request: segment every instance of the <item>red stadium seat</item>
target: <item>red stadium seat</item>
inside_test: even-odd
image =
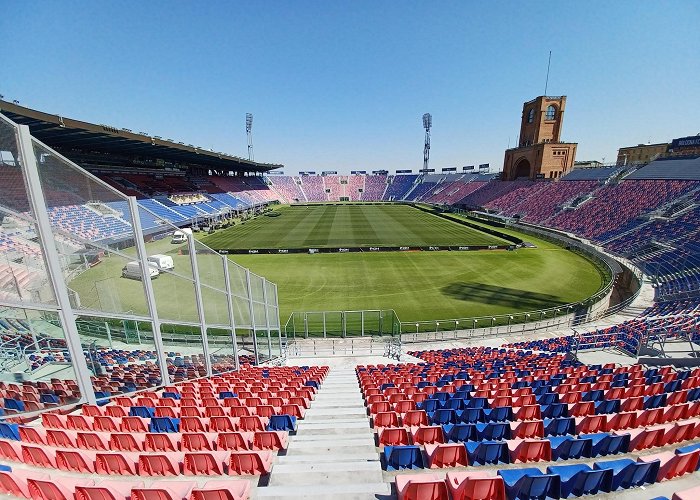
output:
[[[455,467],[459,466],[464,467],[468,466],[468,460],[465,447],[463,443],[451,443],[447,444],[425,444],[426,455],[428,456],[428,463],[430,468]]]
[[[486,472],[447,472],[446,482],[451,493],[453,500],[471,500],[475,499],[484,500],[506,500],[505,486],[503,480],[500,476],[493,476]]]
[[[215,452],[189,452],[184,454],[183,463],[183,474],[196,476],[201,475],[222,475],[224,470],[224,464],[228,462],[230,452],[224,451],[217,451]]]
[[[379,430],[378,437],[379,446],[388,446],[407,445],[411,444],[411,440],[406,429],[402,427],[384,427]]]
[[[75,472],[88,473],[95,473],[95,451],[79,450],[60,450],[60,449],[56,451],[56,465],[58,469]]]
[[[168,452],[155,454],[140,454],[138,460],[138,474],[144,476],[176,476],[180,474],[180,468],[181,454],[177,453],[169,453]]]
[[[249,450],[250,446],[250,442],[249,433],[233,432],[223,433],[218,434],[216,444],[217,450],[227,450],[240,451]]]
[[[442,426],[419,426],[417,427],[411,427],[410,429],[413,443],[418,445],[433,444],[444,443],[445,439]]]
[[[145,484],[141,481],[107,480],[102,481],[98,484],[93,486],[77,486],[75,490],[75,500],[130,500],[132,488],[143,488]]]
[[[396,476],[395,480],[398,496],[398,500],[449,500],[450,496],[445,481],[438,476],[433,474],[403,474]]]
[[[551,448],[551,441],[544,439],[517,439],[513,440],[507,440],[507,444],[509,449],[511,463],[522,463],[544,461],[551,461],[552,457]]]
[[[246,475],[263,475],[267,474],[271,471],[273,456],[271,452],[267,451],[236,451],[231,453],[229,464],[229,474]]]
[[[248,500],[250,497],[250,483],[246,480],[235,480],[229,479],[225,480],[208,481],[204,486],[193,489],[191,495],[191,500]]]
[[[198,485],[195,481],[177,481],[162,480],[153,482],[148,488],[132,488],[132,500],[179,500],[188,499],[192,490]]]
[[[95,481],[81,478],[72,478],[63,476],[57,481],[47,479],[29,478],[27,482],[28,485],[29,497],[36,500],[72,500],[74,497],[74,492],[77,486],[93,486]]]

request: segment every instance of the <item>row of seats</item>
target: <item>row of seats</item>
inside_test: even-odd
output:
[[[89,473],[111,475],[172,476],[185,475],[260,475],[269,474],[274,457],[273,451],[268,450],[256,451],[252,450],[232,451],[225,450],[192,452],[169,451],[163,452],[115,451],[97,451],[77,449],[54,449],[43,446],[25,445],[10,441],[5,441],[0,448],[0,453],[4,459],[46,469],[58,469],[68,472]]]
[[[14,439],[18,436],[22,442],[56,447],[90,450],[155,451],[204,451],[227,450],[275,450],[286,449],[288,442],[288,431],[230,431],[170,433],[166,432],[156,432],[72,431],[48,429],[32,426],[28,426],[17,429],[1,429],[0,437]]]
[[[648,485],[682,476],[697,470],[700,449],[686,451],[680,450],[641,457],[636,461],[629,459],[595,462],[592,466],[581,464],[550,466],[544,471],[534,467],[498,470],[495,476],[487,472],[448,472],[445,479],[435,474],[399,475],[394,479],[399,500],[464,500],[475,499],[486,500],[541,499],[556,499],[608,493]],[[674,499],[697,498],[698,487],[674,494]]]
[[[114,480],[99,480],[62,477],[58,480],[53,476],[43,473],[23,471],[0,471],[0,491],[19,498],[63,500],[87,500],[102,499],[119,500],[123,499],[142,500],[213,500],[225,498],[229,500],[249,500],[251,487],[249,481],[228,479],[208,481],[200,487],[196,481],[183,481],[161,480],[152,481],[147,487],[144,481]]]

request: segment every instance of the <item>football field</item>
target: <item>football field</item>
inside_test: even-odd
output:
[[[273,212],[276,216],[262,216],[203,238],[202,242],[216,250],[268,248],[272,249],[387,246],[397,247],[508,245],[508,241],[448,220],[407,205],[340,204],[336,205],[308,205],[279,207]]]
[[[533,245],[513,250],[352,252],[344,253],[235,254],[227,258],[277,284],[282,326],[293,312],[378,310],[394,309],[401,320],[407,322],[452,319],[528,312],[585,300],[605,286],[608,277],[600,267],[581,255],[546,241],[508,229],[498,228],[502,233],[524,239]],[[218,239],[228,245],[240,238],[247,246],[272,248],[296,245],[427,245],[504,244],[508,241],[407,206],[340,205],[336,206],[315,206],[308,211],[303,207],[279,207],[279,217],[262,216],[244,224],[203,237],[201,241],[210,245]],[[122,267],[135,257],[135,249],[122,250],[124,257],[106,255],[98,265],[74,277],[68,285],[79,297],[84,308],[98,311],[129,312],[144,315],[148,312],[141,282],[120,277]],[[153,281],[161,321],[196,322],[198,317],[192,285],[174,275],[165,274]],[[147,242],[148,254],[166,254],[173,257],[176,273],[191,277],[191,266],[185,244],[173,244],[166,238]],[[205,286],[203,296],[211,324],[224,324],[227,320],[227,306],[223,295]],[[220,257],[203,253],[198,260],[205,284],[217,285],[221,281]]]

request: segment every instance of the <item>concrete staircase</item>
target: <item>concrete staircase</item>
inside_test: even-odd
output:
[[[304,419],[299,421],[296,435],[291,436],[286,455],[279,455],[273,467],[268,486],[258,487],[256,493],[257,498],[269,500],[307,498],[330,498],[344,500],[356,500],[390,498],[391,491],[388,483],[383,482],[381,466],[354,370],[350,368],[332,368]]]

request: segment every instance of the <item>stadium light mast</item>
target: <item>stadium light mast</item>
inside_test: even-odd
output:
[[[427,173],[429,161],[430,145],[430,130],[432,126],[432,117],[430,113],[425,113],[422,118],[423,120],[423,127],[425,130],[424,156],[423,170]]]
[[[248,146],[248,158],[250,161],[254,161],[254,159],[252,133],[253,115],[250,113],[246,113],[246,130]]]

